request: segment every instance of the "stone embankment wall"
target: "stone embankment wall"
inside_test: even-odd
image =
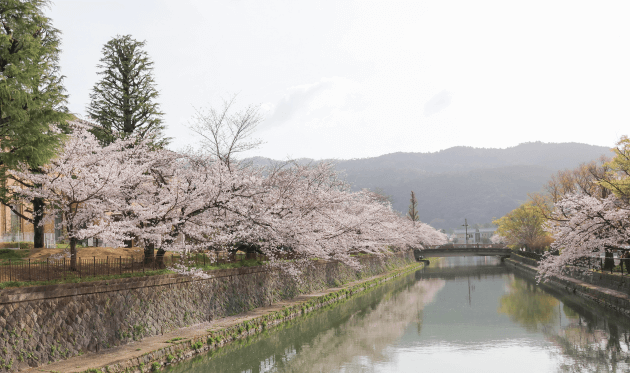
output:
[[[336,262],[317,263],[303,272],[299,279],[278,271],[267,271],[262,267],[254,267],[214,271],[212,279],[193,279],[183,276],[171,275],[25,288],[0,290],[0,372],[11,372],[82,354],[87,351],[96,351],[194,324],[236,314],[278,301],[382,273],[415,262],[413,252],[383,257],[360,257],[362,267],[359,272]]]
[[[623,275],[623,276],[605,273],[601,273],[589,271],[584,271],[578,268],[568,267],[566,274],[569,277],[594,285],[625,292],[630,294],[630,275]],[[512,255],[509,259],[532,266],[537,267],[538,263],[533,259],[528,258],[516,255]]]
[[[510,259],[518,262],[532,266],[537,267],[538,265],[537,261],[535,259],[529,258],[514,254],[513,253],[510,257]]]
[[[553,277],[541,285],[589,300],[599,305],[630,317],[630,298],[628,295],[628,282],[630,282],[630,278],[592,272],[582,272],[575,269],[569,269],[567,276]],[[535,279],[538,271],[526,261],[533,260],[531,259],[513,255],[505,262],[521,272]]]

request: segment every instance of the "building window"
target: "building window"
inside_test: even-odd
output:
[[[10,218],[10,227],[11,233],[15,234],[20,233],[20,221],[18,216],[11,209]]]

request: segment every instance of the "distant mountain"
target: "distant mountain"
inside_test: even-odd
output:
[[[418,199],[420,219],[437,228],[452,228],[462,224],[465,217],[469,223],[485,223],[502,216],[527,200],[528,193],[540,191],[551,175],[560,170],[575,167],[582,163],[593,161],[603,156],[611,157],[612,153],[609,148],[577,143],[549,143],[536,142],[523,144],[505,149],[494,149],[463,147],[455,147],[432,153],[394,153],[372,158],[344,160],[334,160],[337,168],[355,190],[379,188],[393,197],[393,207],[400,212],[407,212],[411,189],[415,192]],[[254,163],[262,164],[271,161],[263,158],[253,158]],[[301,163],[318,162],[311,159],[299,159]]]

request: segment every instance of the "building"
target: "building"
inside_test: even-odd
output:
[[[8,206],[0,205],[0,243],[21,242],[34,242],[34,228],[32,224],[13,212]],[[62,232],[55,231],[55,222],[51,221],[44,225],[44,243],[45,247],[52,248],[56,247],[56,242]],[[26,207],[20,204],[17,208],[18,212],[28,217],[31,214],[26,211]]]
[[[477,228],[479,229],[470,228],[467,230],[468,234],[468,243],[471,244],[483,243],[487,244],[491,243],[490,239],[494,234],[497,228],[493,227],[494,228]],[[466,243],[466,229],[455,229],[452,236],[457,244],[462,244]]]

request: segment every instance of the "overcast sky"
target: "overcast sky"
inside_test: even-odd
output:
[[[147,43],[146,49],[155,63],[154,74],[173,150],[195,144],[196,138],[186,127],[196,107],[216,106],[222,98],[237,93],[239,105],[260,104],[267,118],[256,133],[266,143],[250,154],[282,159],[289,157],[330,158],[361,158],[396,152],[432,152],[458,145],[505,148],[529,141],[574,142],[611,146],[624,134],[630,134],[630,1],[447,1],[405,1],[187,0],[55,0],[48,13],[63,35],[61,64],[72,112],[83,115],[94,83],[103,45],[114,36],[128,34]]]

